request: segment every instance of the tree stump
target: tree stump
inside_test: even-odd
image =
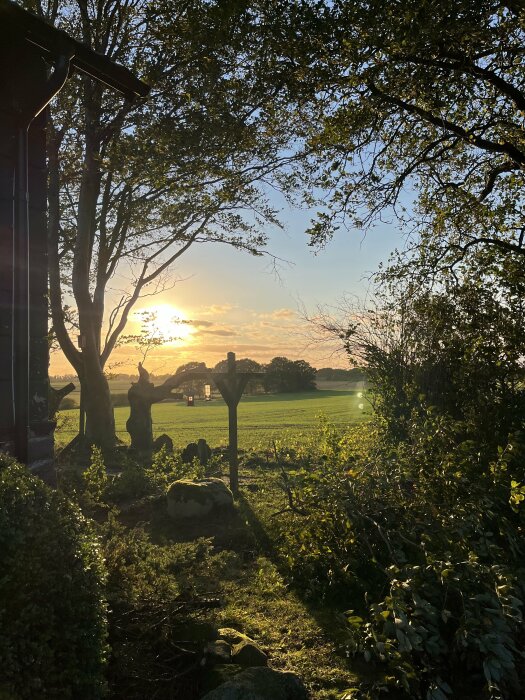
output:
[[[149,373],[142,366],[139,362],[139,382],[133,383],[128,392],[128,398],[130,406],[130,415],[126,423],[126,429],[131,437],[131,447],[136,450],[147,451],[152,451],[154,446],[151,407],[154,403],[159,402],[169,397],[174,387],[168,381],[158,387],[149,381]]]

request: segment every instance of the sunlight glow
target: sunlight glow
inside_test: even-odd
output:
[[[195,331],[193,327],[181,310],[169,304],[159,304],[140,309],[136,313],[137,320],[151,335],[156,335],[162,339],[164,344],[178,344],[182,341],[186,343],[190,340]]]

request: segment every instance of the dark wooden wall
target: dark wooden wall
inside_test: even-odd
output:
[[[13,359],[17,351],[17,339],[12,338],[13,307],[13,267],[13,197],[16,162],[16,138],[20,108],[27,105],[46,80],[46,66],[39,54],[28,44],[11,36],[6,40],[0,31],[0,69],[1,73],[0,118],[0,449],[14,452]],[[48,419],[48,312],[47,299],[46,138],[45,134],[46,118],[43,113],[31,123],[28,134],[29,231],[30,243],[29,273],[30,337],[29,431],[28,464],[35,470],[47,469],[53,459],[53,425]]]

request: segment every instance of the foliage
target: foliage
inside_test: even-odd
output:
[[[312,84],[305,79],[303,98],[317,105],[317,119],[309,111],[310,142],[317,159],[323,153],[325,162],[317,181],[328,197],[328,208],[321,211],[311,233],[321,243],[346,221],[361,228],[377,221],[388,211],[422,234],[429,264],[452,264],[471,250],[489,246],[510,256],[523,257],[523,164],[525,156],[522,114],[525,103],[523,88],[524,65],[522,50],[525,27],[522,3],[491,0],[429,0],[423,3],[402,0],[394,5],[380,1],[340,0],[329,4],[328,16],[318,23],[316,59],[304,65],[305,72],[322,76],[312,93],[307,92]]]
[[[109,608],[109,640],[111,647],[108,674],[112,696],[139,700],[145,697],[171,698],[175,697],[194,698],[196,685],[194,677],[203,656],[204,638],[200,643],[188,641],[188,630],[199,621],[198,580],[199,573],[211,566],[209,541],[201,540],[186,544],[169,544],[162,546],[154,543],[142,527],[124,527],[111,515],[108,522],[101,526],[102,547],[108,571],[107,591]]]
[[[317,370],[316,379],[324,381],[340,381],[357,382],[366,381],[366,374],[363,368],[355,367],[349,369],[337,368],[333,368],[326,367]]]
[[[204,396],[204,387],[208,382],[206,377],[204,378],[196,378],[184,383],[180,385],[180,389],[187,395],[190,393],[194,393],[198,396]],[[192,361],[178,367],[175,373],[176,375],[186,371],[194,371],[205,372],[209,370],[204,362]]]
[[[521,429],[524,404],[522,353],[525,337],[521,298],[513,289],[505,288],[484,277],[474,268],[464,274],[462,280],[446,278],[433,287],[397,279],[395,272],[387,279],[388,271],[383,276],[389,283],[378,293],[376,306],[361,310],[349,306],[343,319],[323,318],[319,321],[326,332],[339,338],[352,361],[365,364],[372,391],[369,395],[376,413],[384,419],[392,435],[404,438],[414,412],[427,405],[464,424],[464,438],[476,440],[481,450],[486,444],[492,449],[508,442],[516,431]]]
[[[315,390],[315,383],[316,371],[309,363],[304,360],[298,360],[292,361],[284,357],[274,357],[270,363],[264,366],[265,373],[262,380],[266,391],[280,393],[284,393]]]
[[[85,491],[95,502],[100,501],[108,482],[108,478],[102,450],[94,444],[91,449],[91,453],[90,464],[83,474],[85,487]]]
[[[185,478],[198,478],[204,475],[200,463],[185,464],[182,460],[180,454],[170,454],[164,446],[159,452],[154,453],[149,464],[140,463],[132,458],[128,458],[121,472],[115,475],[108,481],[103,493],[103,500],[109,503],[116,503],[138,499],[148,496],[156,496],[164,494],[169,484],[178,479]]]
[[[461,441],[463,426],[429,409],[423,419],[419,414],[409,426],[409,439],[393,442],[382,426],[371,427],[367,436],[361,431],[341,435],[327,425],[319,437],[317,457],[303,449],[286,461],[287,488],[296,507],[282,532],[282,551],[296,580],[309,588],[311,596],[328,595],[352,609],[346,615],[348,634],[347,653],[361,656],[381,673],[367,688],[365,684],[350,697],[375,698],[383,689],[398,690],[405,697],[436,699],[463,697],[517,698],[523,677],[521,635],[525,572],[522,562],[522,512],[511,508],[514,486],[508,472],[514,449],[500,450],[489,465],[473,441]]]
[[[146,99],[127,100],[84,75],[73,74],[51,105],[49,124],[49,228],[50,304],[54,331],[61,348],[80,378],[86,412],[88,439],[100,444],[115,442],[109,393],[103,370],[140,295],[157,293],[171,284],[168,274],[172,264],[191,247],[207,242],[222,243],[259,256],[265,248],[268,226],[279,226],[278,215],[265,190],[268,182],[284,192],[291,191],[290,154],[284,151],[292,136],[293,113],[288,114],[284,83],[272,68],[276,66],[271,51],[261,51],[262,27],[276,16],[274,5],[224,7],[222,2],[147,1],[107,0],[95,4],[77,0],[27,0],[24,4],[42,18],[134,72],[152,88]],[[131,267],[131,283],[110,309],[106,293],[112,277]],[[64,308],[64,300],[74,297],[74,309]],[[157,341],[150,335],[142,346],[145,350]],[[78,349],[75,336],[80,333],[83,346]]]
[[[249,358],[236,359],[236,371],[241,372],[253,372],[258,373],[263,371],[263,366],[256,361]],[[247,394],[256,394],[263,391],[263,377],[254,377],[248,380],[244,393]],[[219,372],[226,372],[228,369],[228,360],[222,360],[214,366],[214,371]]]
[[[103,696],[105,684],[104,673],[107,653],[106,636],[105,572],[98,542],[91,526],[76,507],[3,454],[0,458],[0,619],[0,657],[2,661],[0,696],[12,698],[78,698],[95,699]]]

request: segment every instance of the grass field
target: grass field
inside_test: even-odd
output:
[[[323,414],[330,422],[342,426],[352,424],[370,418],[370,409],[362,391],[355,390],[323,390],[301,393],[243,397],[238,408],[239,443],[240,449],[249,449],[258,446],[265,447],[274,439],[284,439],[288,436],[311,430],[318,424],[319,418]],[[194,407],[188,407],[184,401],[160,403],[153,406],[152,413],[155,436],[166,432],[173,440],[175,446],[181,447],[202,437],[214,448],[228,443],[228,416],[226,404],[219,398],[214,398],[211,402],[197,401]],[[58,444],[66,444],[74,437],[78,423],[78,408],[61,412],[60,426],[56,436]],[[125,429],[125,423],[129,415],[129,407],[117,407],[115,411],[117,434],[126,443],[130,437]]]

